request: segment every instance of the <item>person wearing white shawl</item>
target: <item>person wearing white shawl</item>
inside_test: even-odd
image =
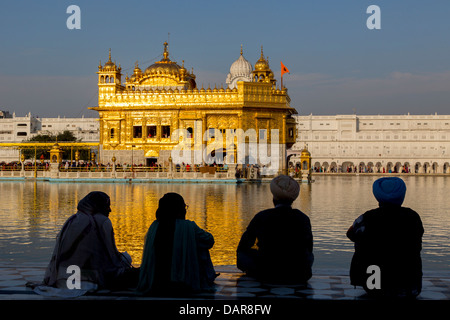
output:
[[[42,295],[65,297],[74,297],[100,289],[106,289],[111,290],[128,288],[136,285],[138,269],[131,266],[131,257],[126,253],[120,253],[117,249],[115,242],[113,228],[109,218],[110,208],[110,198],[105,192],[93,191],[88,194],[78,203],[77,212],[66,221],[58,235],[53,253],[42,283],[35,287],[34,291]],[[71,266],[77,266],[80,270],[80,288],[74,287],[70,279],[73,273]]]
[[[293,209],[292,204],[298,196],[300,191],[300,185],[291,177],[284,175],[279,175],[270,182],[270,189],[273,196],[273,201],[275,208],[264,210],[256,214],[249,224],[242,236],[237,249],[237,267],[248,275],[267,282],[276,283],[292,283],[305,285],[312,275],[312,265],[314,260],[313,249],[313,238],[311,225],[309,217],[298,209]]]

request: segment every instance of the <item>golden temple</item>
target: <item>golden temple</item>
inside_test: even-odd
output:
[[[113,157],[120,163],[130,163],[148,165],[155,162],[164,165],[173,160],[173,151],[183,145],[182,151],[188,146],[196,150],[207,150],[204,154],[209,157],[219,150],[226,158],[228,164],[234,163],[243,165],[261,163],[249,156],[249,147],[241,148],[243,156],[236,156],[243,143],[260,145],[264,143],[277,145],[279,149],[276,151],[279,171],[286,169],[286,149],[293,145],[296,139],[295,120],[290,116],[297,113],[295,109],[290,107],[290,99],[286,88],[277,88],[275,78],[261,47],[261,55],[254,67],[243,57],[242,46],[239,58],[232,64],[227,79],[227,87],[199,88],[194,73],[186,69],[183,60],[181,65],[170,60],[167,41],[164,45],[163,58],[143,70],[136,63],[133,74],[125,77],[125,83],[122,83],[121,67],[111,60],[111,50],[107,63],[98,65],[98,106],[89,108],[98,111],[100,124],[100,162],[109,163]],[[191,155],[183,158],[183,162],[194,164],[205,164],[205,156],[195,157]],[[245,134],[242,141],[236,132]],[[251,132],[256,135],[252,141]]]

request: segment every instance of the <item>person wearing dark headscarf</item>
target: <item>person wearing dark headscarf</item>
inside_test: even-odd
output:
[[[350,268],[350,276],[351,284],[355,286],[362,286],[369,294],[379,297],[398,297],[413,298],[420,294],[422,286],[422,262],[421,258],[422,240],[424,230],[419,214],[412,209],[402,206],[406,192],[406,185],[403,180],[397,177],[385,177],[376,180],[373,184],[373,193],[379,204],[378,208],[366,212],[357,218],[347,232],[347,237],[355,243],[355,249]],[[378,270],[368,270],[368,266],[378,266]],[[378,281],[378,286],[373,285]]]
[[[67,280],[73,274],[67,270],[69,266],[78,266],[81,272],[81,288],[79,294],[100,289],[123,289],[130,286],[135,287],[138,273],[131,265],[131,257],[126,253],[120,253],[116,246],[112,224],[109,218],[110,208],[110,198],[105,192],[95,191],[90,193],[80,200],[77,207],[77,213],[68,218],[58,235],[53,253],[45,274],[43,282],[39,293],[44,293],[50,287],[66,289],[66,293],[73,288],[67,287]]]
[[[237,267],[248,275],[267,282],[285,284],[289,283],[305,285],[312,275],[312,265],[314,260],[313,249],[313,238],[311,225],[309,217],[298,209],[292,208],[292,204],[299,194],[301,186],[292,178],[285,175],[280,175],[271,180],[270,187],[273,198],[274,208],[263,210],[255,215],[242,235],[237,250]]]
[[[145,238],[144,247],[137,292],[142,295],[175,295],[206,291],[214,291],[214,280],[216,276],[209,252],[214,244],[214,239],[212,234],[198,227],[196,223],[185,218],[187,206],[182,196],[176,193],[166,193],[159,201],[159,206],[156,212],[156,219],[150,226]]]

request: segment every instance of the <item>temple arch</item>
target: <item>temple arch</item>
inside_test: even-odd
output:
[[[382,167],[383,167],[381,162],[377,162],[375,166],[376,168],[376,173],[381,173],[382,171]]]
[[[349,161],[347,161],[342,163],[342,172],[353,172],[353,168],[354,166],[353,162]]]

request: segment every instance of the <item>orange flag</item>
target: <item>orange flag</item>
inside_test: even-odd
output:
[[[289,71],[284,65],[281,61],[280,64],[281,62],[281,75],[282,77],[284,73],[289,73]]]

